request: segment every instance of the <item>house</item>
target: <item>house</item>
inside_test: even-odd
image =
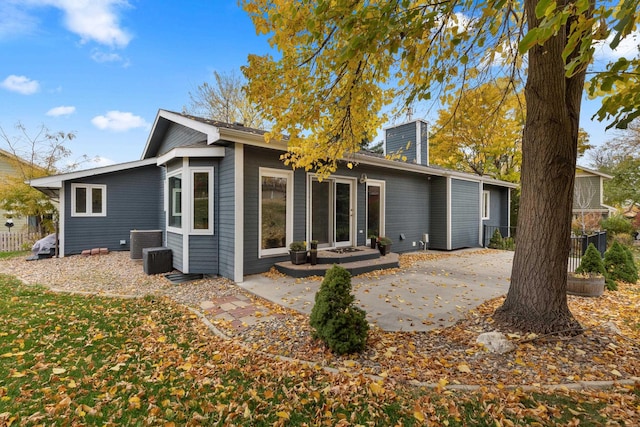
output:
[[[407,161],[390,160],[380,155],[359,153],[350,158],[351,169],[344,162],[329,179],[318,180],[314,173],[285,166],[279,158],[287,146],[282,142],[265,143],[263,131],[167,111],[159,110],[140,160],[128,163],[36,179],[30,185],[60,200],[60,252],[64,255],[77,254],[87,248],[106,247],[112,250],[129,250],[130,230],[162,230],[164,246],[171,249],[174,268],[183,272],[217,274],[239,282],[246,275],[268,271],[275,263],[288,260],[288,243],[298,240],[318,240],[320,249],[366,245],[369,235],[385,235],[393,239],[394,253],[419,250],[424,240],[430,249],[448,250],[482,246],[482,225],[509,226],[510,190],[514,184],[428,165],[426,141],[421,140],[405,153]],[[386,130],[394,143],[405,146],[426,130],[426,122],[418,120]]]
[[[574,188],[573,211],[574,220],[582,229],[598,228],[600,220],[608,217],[611,213],[616,212],[614,208],[603,203],[604,186],[604,181],[613,178],[609,175],[577,165]]]
[[[29,162],[7,151],[0,149],[0,181],[5,182],[9,178],[17,178],[22,180],[24,174],[18,169],[23,167],[29,169],[33,167]],[[14,225],[10,228],[4,228],[4,231],[21,232],[28,232],[37,230],[39,218],[35,216],[19,216],[14,212],[10,212],[0,209],[0,228],[4,227],[8,220]]]

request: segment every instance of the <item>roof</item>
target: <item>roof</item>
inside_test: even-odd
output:
[[[610,179],[614,178],[610,175],[591,169],[578,165],[577,164],[576,169],[577,170],[581,170],[589,174],[596,175],[601,177],[605,179]]]
[[[208,145],[225,145],[228,141],[269,148],[285,151],[287,147],[285,141],[273,141],[266,143],[263,138],[267,131],[243,126],[239,124],[232,124],[164,110],[159,110],[143,153],[142,158],[158,156],[157,151],[168,128],[171,123],[176,123],[203,133],[203,144],[205,138]],[[392,169],[410,171],[422,174],[449,177],[497,185],[510,188],[517,188],[518,184],[499,180],[486,176],[482,176],[448,169],[438,166],[425,165],[389,159],[382,155],[366,151],[361,151],[350,156],[349,160],[359,163],[372,165]]]
[[[51,197],[57,197],[58,191],[66,181],[78,179],[109,173],[122,171],[150,165],[156,165],[156,158],[148,159],[105,166],[77,171],[56,175],[33,179],[28,182],[28,184]]]
[[[179,124],[197,131],[203,134],[203,141],[208,145],[224,145],[229,141],[244,143],[264,143],[264,135],[267,131],[244,126],[238,123],[233,124],[160,109],[154,122],[142,155],[142,159],[159,156],[158,150],[167,131],[171,123]],[[281,145],[276,142],[269,145]]]

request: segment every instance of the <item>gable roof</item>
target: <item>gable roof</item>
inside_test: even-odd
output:
[[[581,166],[577,165],[576,167],[576,171],[580,170],[586,173],[587,174],[599,176],[605,179],[610,179],[614,178],[610,175],[591,169]]]
[[[175,123],[202,133],[207,145],[226,145],[230,142],[234,142],[286,151],[287,147],[286,141],[277,141],[265,142],[264,137],[267,131],[246,127],[240,124],[233,124],[202,118],[160,109],[157,115],[142,155],[142,159],[159,156],[158,150],[171,123]],[[455,178],[497,185],[510,188],[517,188],[518,184],[499,180],[486,176],[482,176],[453,170],[431,165],[424,165],[396,160],[391,160],[381,155],[366,151],[363,151],[350,155],[349,160],[353,162],[399,170],[410,171],[423,174]]]
[[[72,172],[33,179],[28,182],[31,186],[46,194],[51,197],[56,198],[60,189],[64,182],[77,179],[109,173],[122,171],[139,167],[156,164],[156,158],[147,159],[88,169]]]
[[[249,144],[263,145],[267,145],[264,141],[264,135],[268,131],[247,127],[237,123],[233,124],[160,109],[157,114],[142,155],[142,159],[159,156],[158,150],[167,131],[172,122],[197,131],[203,134],[203,141],[208,145],[227,145],[228,142],[237,142]],[[268,145],[278,148],[286,148],[286,145],[274,141]]]

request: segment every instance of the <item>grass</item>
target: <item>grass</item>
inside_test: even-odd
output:
[[[0,252],[0,259],[6,259],[18,257],[27,256],[32,252],[30,251],[7,251],[3,252]]]
[[[0,425],[183,425],[187,424],[260,426],[265,425],[424,425],[496,425],[500,423],[553,425],[579,421],[581,425],[598,425],[628,417],[640,404],[639,389],[595,394],[566,392],[526,394],[519,391],[486,390],[476,393],[454,393],[450,391],[418,389],[380,380],[374,381],[360,375],[328,374],[319,368],[273,359],[233,341],[224,341],[212,335],[193,314],[167,300],[144,299],[126,300],[50,293],[41,287],[27,287],[11,277],[0,275]]]

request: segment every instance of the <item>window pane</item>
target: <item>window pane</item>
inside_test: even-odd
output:
[[[197,230],[203,229],[206,230],[209,228],[209,172],[197,172],[193,174],[193,228]]]
[[[182,200],[181,193],[182,189],[181,184],[181,175],[178,175],[169,177],[168,182],[169,205],[168,220],[168,226],[180,228],[181,226]]]
[[[103,201],[102,196],[103,196],[102,192],[102,188],[92,188],[91,191],[92,199],[91,197],[92,212],[90,212],[94,214],[98,214],[102,213],[102,203]]]
[[[263,176],[261,184],[261,193],[262,215],[261,219],[262,237],[261,247],[265,249],[282,248],[286,246],[286,223],[287,219],[286,212],[287,201],[286,199],[287,179],[283,177],[275,177]]]
[[[380,197],[381,187],[371,185],[367,187],[367,237],[371,236],[380,237]]]
[[[344,183],[336,183],[335,191],[336,197],[335,218],[336,238],[336,242],[345,242],[350,241],[351,232],[350,211],[350,193],[351,185]]]
[[[76,213],[87,213],[86,207],[87,199],[87,189],[82,187],[75,187],[75,207]]]

